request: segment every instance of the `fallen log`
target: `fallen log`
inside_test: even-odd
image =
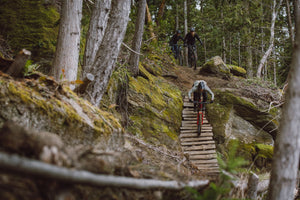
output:
[[[207,180],[197,180],[186,183],[174,181],[167,181],[148,179],[139,179],[127,177],[107,175],[102,175],[91,173],[86,171],[78,170],[71,170],[67,168],[61,167],[56,166],[37,161],[15,155],[10,155],[0,152],[0,170],[4,172],[9,173],[18,174],[22,176],[31,176],[77,184],[81,184],[93,186],[108,187],[122,187],[132,189],[159,189],[180,190],[189,187],[200,189],[206,187],[210,181]]]

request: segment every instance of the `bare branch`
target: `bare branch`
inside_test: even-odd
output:
[[[104,175],[94,174],[86,171],[78,170],[72,170],[65,168],[47,164],[39,161],[32,160],[15,155],[9,155],[4,153],[0,153],[0,169],[3,171],[13,173],[17,173],[21,175],[38,176],[38,177],[56,180],[73,183],[80,184],[84,184],[94,186],[118,187],[122,187],[134,189],[159,189],[180,190],[186,188],[184,187],[202,188],[207,186],[209,182],[208,180],[197,180],[186,183],[174,181],[165,181],[149,179],[138,179],[134,178],[117,176],[109,175]]]

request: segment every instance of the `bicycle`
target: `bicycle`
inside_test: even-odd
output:
[[[204,115],[203,104],[209,104],[213,102],[214,101],[209,102],[205,102],[201,101],[201,99],[198,101],[194,101],[194,104],[198,104],[196,105],[197,107],[197,136],[199,137],[201,134],[202,127],[203,123]]]
[[[194,45],[189,45],[189,65],[190,67],[194,67],[194,70],[196,70],[197,64],[197,59],[196,46]]]
[[[179,64],[181,66],[183,66],[183,50],[182,46],[184,45],[178,45],[178,52],[177,50],[178,54],[177,56]]]

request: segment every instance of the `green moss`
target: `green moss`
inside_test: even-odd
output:
[[[130,109],[132,113],[130,117],[132,124],[129,129],[130,131],[134,131],[145,138],[149,141],[154,143],[159,142],[166,144],[177,139],[178,130],[181,124],[181,115],[183,102],[180,90],[176,86],[171,85],[162,78],[158,76],[151,75],[141,64],[140,71],[142,75],[135,78],[130,77],[129,82],[129,101],[131,104]]]
[[[32,88],[28,87],[22,82],[15,82],[11,80],[6,80],[7,95],[11,101],[16,101],[22,104],[27,105],[35,111],[36,115],[41,114],[39,115],[44,116],[49,119],[49,123],[53,123],[54,124],[62,129],[68,129],[72,128],[73,130],[71,133],[78,138],[84,137],[83,132],[84,127],[88,128],[93,130],[93,138],[96,139],[103,134],[110,134],[114,130],[122,128],[118,121],[110,114],[92,106],[90,103],[80,98],[67,87],[63,87],[62,89],[66,95],[65,100],[58,99],[53,96],[47,94],[43,97],[43,83],[39,83],[38,87],[36,86]],[[91,120],[92,124],[87,122],[75,109],[68,101],[67,99],[71,100],[78,104],[82,109],[83,113],[88,116],[89,120]]]
[[[270,145],[260,144],[256,144],[255,147],[256,147],[256,151],[259,157],[270,159],[272,159],[273,155],[273,153],[274,147]]]
[[[8,41],[10,46],[16,51],[18,51],[23,48],[25,48],[31,51],[33,60],[38,60],[41,58],[51,58],[55,50],[56,38],[57,40],[58,26],[57,22],[59,19],[59,14],[55,8],[48,6],[47,8],[43,3],[45,2],[41,0],[2,0],[0,4],[0,26],[1,28],[0,33]]]
[[[227,66],[230,70],[231,73],[237,76],[240,76],[245,77],[246,75],[246,70],[244,68],[234,65],[227,65]]]

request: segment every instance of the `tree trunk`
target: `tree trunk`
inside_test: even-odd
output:
[[[286,100],[283,109],[279,132],[280,132],[275,142],[272,170],[269,189],[269,199],[272,200],[294,200],[294,191],[296,187],[297,172],[299,167],[300,145],[300,135],[299,133],[300,115],[299,111],[300,107],[300,41],[300,18],[299,14],[300,10],[300,0],[297,0],[297,7],[295,7],[297,15],[296,22],[296,33],[295,44],[289,76],[289,86],[286,95]]]
[[[52,72],[54,78],[58,81],[62,79],[66,79],[70,81],[73,81],[77,79],[78,62],[79,58],[80,42],[80,27],[82,15],[82,0],[72,1],[74,0],[64,0],[63,3],[61,13],[61,18],[59,30],[58,42],[53,63]]]
[[[294,34],[292,22],[291,15],[290,5],[290,1],[288,0],[286,0],[286,8],[288,23],[290,37],[291,41],[292,47],[294,46]]]
[[[162,0],[161,4],[160,5],[159,10],[157,14],[156,21],[157,26],[159,26],[160,20],[161,20],[163,16],[166,3],[166,0]]]
[[[132,48],[135,52],[133,52],[131,52],[130,59],[129,58],[130,68],[131,73],[132,71],[133,76],[137,76],[139,72],[139,56],[136,52],[137,52],[140,53],[140,50],[142,42],[142,38],[144,30],[145,15],[146,9],[146,4],[147,4],[146,0],[139,0],[138,5],[138,13],[135,25],[135,34],[133,40],[133,46]]]
[[[188,32],[188,28],[187,15],[187,0],[184,0],[184,26],[185,30],[184,30],[185,32],[185,36]],[[188,61],[188,50],[189,49],[185,48],[185,54],[186,66],[189,66]]]
[[[264,55],[260,61],[260,63],[258,67],[256,76],[260,78],[261,77],[261,73],[264,65],[267,60],[267,59],[271,53],[274,46],[274,37],[275,23],[277,14],[279,9],[282,2],[282,0],[280,0],[279,4],[278,5],[278,10],[276,10],[276,0],[274,0],[273,3],[273,7],[272,16],[270,32],[270,42],[268,50],[266,51]]]
[[[95,3],[90,21],[89,28],[87,35],[87,39],[85,49],[83,68],[83,80],[86,76],[86,74],[91,72],[92,64],[94,63],[96,54],[100,45],[102,41],[103,37],[107,24],[111,7],[111,0],[96,0]]]
[[[110,78],[115,66],[114,65],[117,59],[119,52],[126,30],[127,25],[129,18],[131,0],[118,0],[116,1],[112,1],[110,16],[108,22],[101,44],[98,50],[96,55],[96,59],[91,70],[91,74],[95,75],[95,80],[91,82],[88,86],[85,94],[85,98],[89,100],[93,104],[98,107],[102,98],[102,97],[105,92]]]
[[[146,6],[146,17],[147,15],[146,19],[148,20],[146,20],[150,34],[150,36],[153,42],[156,43],[157,40],[155,35],[154,32],[152,21],[151,14],[147,3]]]
[[[176,30],[179,30],[179,10],[178,12],[179,8],[178,4],[176,4],[176,5]]]

